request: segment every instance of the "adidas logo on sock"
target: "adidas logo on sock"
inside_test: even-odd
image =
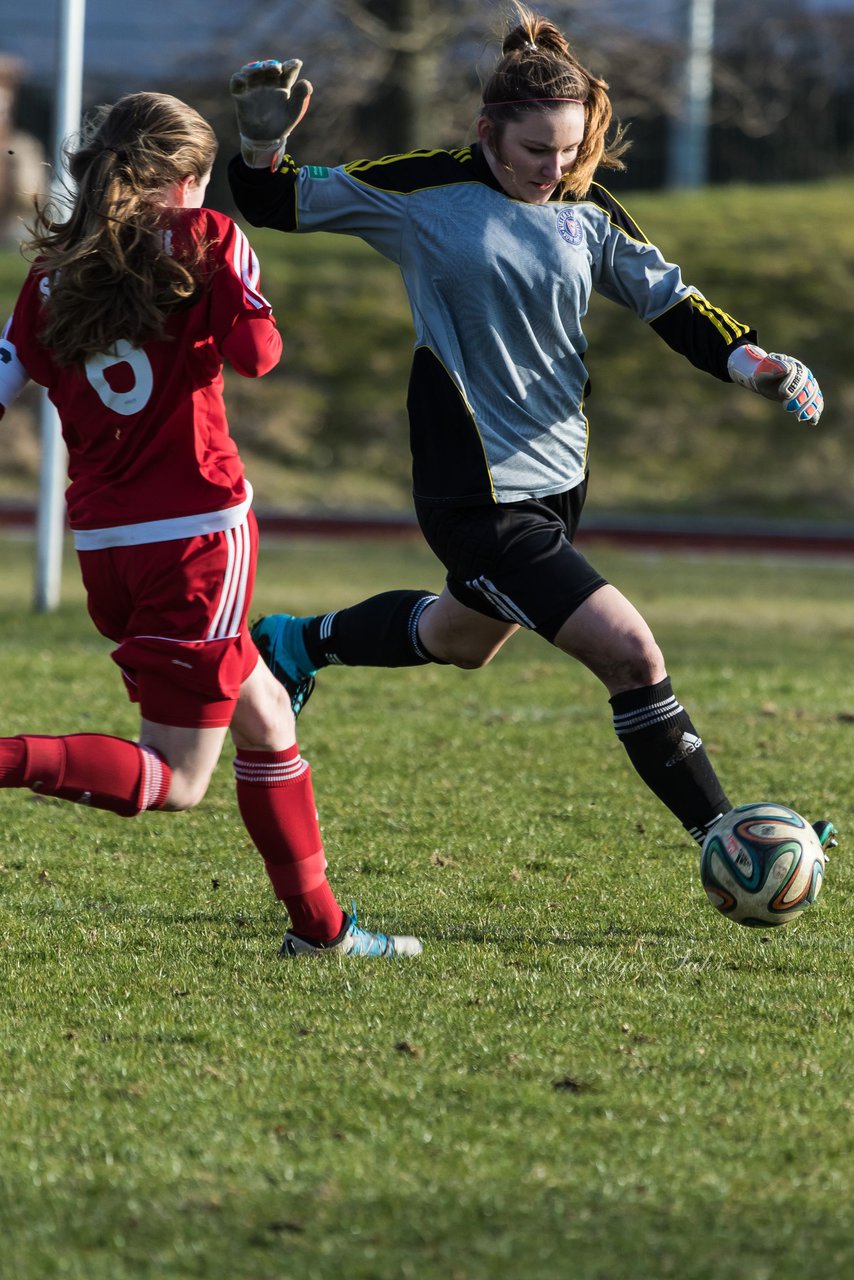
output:
[[[700,737],[685,731],[682,736],[675,752],[665,763],[665,768],[670,768],[681,762],[691,755],[703,745]]]

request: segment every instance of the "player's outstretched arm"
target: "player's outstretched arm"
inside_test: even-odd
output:
[[[285,61],[271,60],[257,61],[244,66],[231,77],[230,90],[235,106],[243,159],[252,168],[276,169],[285,152],[288,136],[299,123],[308,107],[313,88],[309,80],[297,79],[302,67],[302,61],[294,58]]]
[[[824,399],[818,383],[812,372],[799,359],[778,353],[769,354],[753,344],[745,344],[736,348],[729,356],[727,366],[731,380],[765,397],[782,403],[786,411],[794,414],[799,421],[814,425],[818,424],[824,405]]]

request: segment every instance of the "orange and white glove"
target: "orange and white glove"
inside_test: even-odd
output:
[[[795,415],[800,422],[817,425],[824,406],[824,399],[817,381],[811,370],[798,359],[778,353],[769,354],[759,347],[747,343],[735,349],[729,356],[727,367],[731,380],[767,398],[782,403],[786,411]]]
[[[302,119],[308,107],[313,88],[309,80],[297,80],[302,67],[302,61],[294,58],[284,61],[268,60],[249,63],[231,76],[230,92],[235,104],[243,160],[249,167],[276,169],[285,153],[288,136]]]

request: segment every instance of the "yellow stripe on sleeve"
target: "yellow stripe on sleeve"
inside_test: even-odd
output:
[[[736,320],[727,313],[712,304],[701,294],[691,294],[690,299],[691,305],[709,320],[718,330],[728,345],[737,339],[744,336],[750,331],[748,326]]]

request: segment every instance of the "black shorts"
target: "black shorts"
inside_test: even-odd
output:
[[[429,546],[446,567],[448,590],[460,603],[481,614],[530,629],[552,642],[565,621],[592,593],[607,582],[572,545],[588,488],[586,481],[573,489],[553,496],[503,504],[464,505],[414,501],[420,527]]]

